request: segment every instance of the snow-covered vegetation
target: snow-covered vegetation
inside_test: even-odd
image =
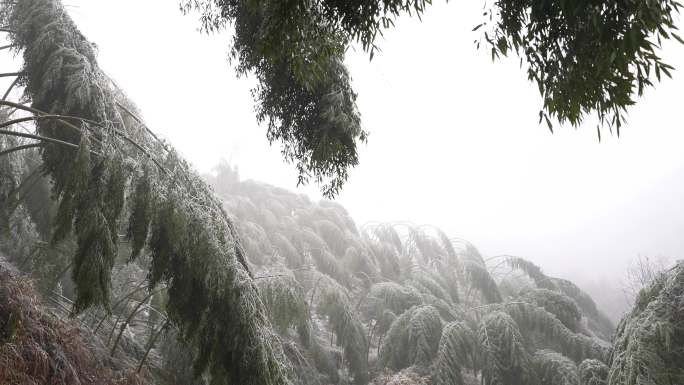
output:
[[[633,310],[615,327],[587,293],[568,279],[546,275],[541,267],[521,257],[483,256],[474,245],[431,226],[406,223],[375,223],[358,226],[341,205],[327,199],[319,202],[267,184],[241,180],[235,167],[221,163],[214,174],[199,176],[174,150],[147,127],[133,104],[98,66],[94,50],[58,0],[24,0],[2,4],[0,15],[14,50],[22,55],[24,65],[12,87],[23,87],[19,102],[0,100],[0,252],[20,273],[0,268],[0,383],[31,384],[117,383],[122,384],[373,384],[599,385],[670,385],[684,382],[684,264],[653,275],[637,297]],[[315,157],[305,157],[301,172],[306,174],[306,161],[325,175],[334,174]],[[570,121],[582,118],[577,112],[553,108],[551,112]],[[266,78],[274,68],[248,55]],[[279,89],[262,90],[270,108],[279,106],[269,95]],[[347,171],[334,181],[330,191],[340,189]],[[346,86],[345,68],[332,64]],[[329,123],[336,127],[345,116],[341,111]],[[357,162],[351,145],[346,163]],[[342,101],[351,110],[352,91]],[[601,111],[602,117],[620,114],[611,109]],[[355,118],[353,137],[362,136]],[[298,148],[285,155],[292,157],[307,148]],[[29,277],[43,297],[39,301]]]

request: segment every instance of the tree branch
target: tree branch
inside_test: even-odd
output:
[[[166,289],[167,288],[161,288],[161,289],[154,291],[150,293],[145,297],[141,300],[140,300],[136,306],[124,322],[120,327],[120,331],[117,336],[111,348],[110,355],[113,356],[116,350],[118,344],[127,326],[138,312],[140,308],[144,305],[146,301],[154,295]]]
[[[5,93],[2,98],[2,101],[5,101],[9,95],[12,89],[15,87],[18,82],[20,78],[21,77],[16,77],[14,81],[11,84]]]
[[[39,140],[55,144],[59,144],[77,149],[80,147],[75,144],[48,137],[41,136],[32,134],[22,133],[14,131],[0,129],[0,134],[12,136],[22,137],[26,138]],[[96,153],[94,154],[101,155]]]
[[[168,147],[164,144],[162,140],[160,140],[152,130],[135,114],[126,107],[119,102],[117,100],[116,105],[129,115],[132,118],[142,126],[146,131],[148,133],[162,145],[165,150],[169,151]]]
[[[140,373],[149,354],[155,343],[157,339],[170,323],[170,319],[168,317],[157,331],[151,337],[147,348],[145,353],[142,358],[137,368],[136,373]]]
[[[0,77],[5,77],[18,76],[23,75],[23,72],[11,72],[9,73],[0,73]]]
[[[15,119],[6,121],[0,124],[0,128],[2,128],[21,123],[31,121],[47,120],[54,119],[66,119],[71,118],[60,115],[47,114],[45,115],[41,115],[25,117]],[[78,129],[79,133],[82,130]]]
[[[40,147],[44,144],[41,143],[31,143],[33,144],[28,144],[15,147],[5,150],[0,152],[0,157],[14,152],[30,148],[39,147]]]
[[[31,112],[37,115],[37,116],[18,119],[9,122],[17,123],[22,121],[37,120],[48,118],[51,119],[57,119],[77,130],[81,133],[81,129],[66,121],[67,120],[74,120],[94,125],[104,129],[110,130],[131,144],[142,152],[164,173],[168,176],[171,176],[169,172],[160,164],[148,150],[122,132],[113,128],[108,127],[101,123],[80,117],[49,114],[31,107],[16,103],[2,100],[0,104]]]
[[[121,303],[130,299],[132,295],[146,288],[143,286],[147,281],[142,279],[138,284],[133,290],[119,298],[115,304],[110,308],[115,311]],[[94,329],[93,328],[95,334],[110,315],[106,314],[105,315]]]

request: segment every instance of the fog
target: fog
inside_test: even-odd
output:
[[[553,135],[545,125],[538,125],[539,94],[515,58],[494,63],[486,50],[478,51],[472,41],[480,36],[471,29],[480,22],[482,2],[438,3],[427,10],[422,23],[416,18],[404,18],[378,43],[382,49],[371,62],[360,49],[347,54],[364,126],[370,133],[369,142],[362,146],[360,162],[338,199],[358,223],[398,221],[437,225],[451,235],[467,239],[487,255],[509,254],[523,256],[539,264],[550,274],[575,279],[596,294],[601,285],[619,289],[627,269],[639,255],[676,259],[684,255],[684,208],[680,201],[684,193],[684,132],[682,128],[684,79],[679,71],[648,92],[630,111],[629,121],[619,138],[605,129],[599,144],[595,121],[588,120],[577,129],[557,126]],[[99,46],[100,64],[138,104],[151,128],[174,144],[201,172],[209,172],[222,158],[238,166],[242,178],[262,181],[321,198],[316,186],[297,187],[295,166],[284,164],[277,146],[269,147],[264,128],[257,125],[250,90],[254,83],[250,78],[237,79],[227,60],[229,34],[207,36],[198,33],[196,15],[182,16],[175,1],[159,0],[133,1],[71,0],[67,4],[80,29]],[[684,48],[673,43],[665,45],[664,56],[676,68],[684,67]]]

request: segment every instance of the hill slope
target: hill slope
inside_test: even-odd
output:
[[[312,202],[306,197],[269,185],[252,181],[240,181],[236,170],[225,164],[218,167],[216,175],[206,177],[223,200],[227,211],[233,215],[272,322],[280,331],[282,338],[298,350],[296,366],[300,383],[311,383],[312,372],[323,383],[365,383],[376,376],[378,381],[392,381],[391,373],[405,370],[431,378],[434,383],[461,381],[471,372],[487,376],[511,376],[505,373],[498,373],[500,365],[520,365],[519,381],[538,381],[533,364],[536,350],[551,348],[571,358],[578,366],[585,358],[608,362],[609,344],[614,327],[600,311],[590,297],[570,281],[547,276],[531,262],[518,258],[502,257],[485,260],[474,246],[463,240],[451,238],[435,227],[406,224],[373,224],[359,228],[341,205],[328,201]],[[501,328],[520,336],[522,363],[513,355],[487,357],[511,341],[499,341],[502,345],[488,345],[481,337]],[[461,357],[454,351],[465,350]]]

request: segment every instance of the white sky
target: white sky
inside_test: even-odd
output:
[[[569,277],[579,273],[595,278],[622,275],[626,264],[640,255],[684,257],[684,138],[682,93],[684,77],[678,72],[651,91],[630,112],[629,124],[618,139],[605,132],[599,144],[594,123],[576,130],[558,127],[555,135],[537,123],[540,101],[535,85],[528,82],[516,59],[492,64],[487,50],[477,51],[472,41],[480,35],[470,30],[480,22],[483,2],[451,2],[448,6],[437,0],[421,21],[403,18],[379,45],[384,49],[370,62],[362,52],[350,52],[348,60],[365,128],[370,132],[369,143],[361,148],[361,161],[338,200],[358,222],[403,220],[437,225],[452,235],[471,240],[485,255],[510,254],[523,256],[541,264],[548,273]],[[196,16],[183,16],[174,0],[66,0],[69,10],[86,36],[100,47],[100,63],[139,106],[150,127],[171,141],[201,172],[209,171],[222,157],[239,166],[242,178],[260,180],[295,190],[296,174],[293,166],[283,164],[278,147],[269,148],[263,127],[256,125],[250,79],[237,79],[227,60],[229,35],[209,36],[198,34]],[[674,67],[684,67],[684,48],[670,43],[664,55]],[[318,199],[316,186],[298,190]]]

